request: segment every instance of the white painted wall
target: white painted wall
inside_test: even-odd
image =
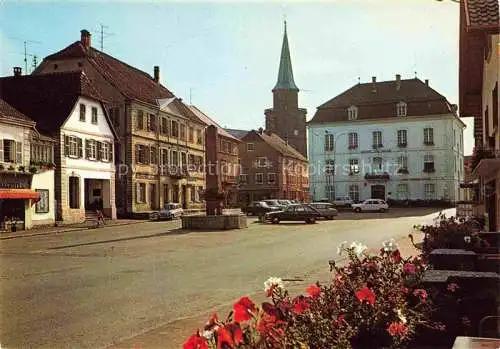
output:
[[[31,189],[35,190],[38,189],[44,189],[49,190],[49,213],[36,213],[36,209],[35,205],[32,205],[31,210],[31,215],[32,225],[35,226],[41,224],[47,224],[54,223],[55,219],[55,210],[56,208],[54,188],[54,170],[48,170],[33,175]]]
[[[408,183],[409,199],[425,199],[425,183],[434,183],[436,188],[436,199],[446,196],[451,200],[458,200],[459,184],[463,178],[463,135],[463,124],[453,114],[439,116],[390,118],[374,120],[340,122],[325,124],[310,124],[308,132],[310,168],[311,192],[315,200],[327,197],[325,190],[326,178],[323,171],[326,159],[335,160],[336,168],[336,173],[334,177],[335,195],[340,196],[348,195],[348,189],[350,184],[358,184],[360,191],[360,200],[371,198],[371,184],[386,184],[386,196],[390,192],[390,198],[396,198],[398,183]],[[372,160],[375,156],[383,158],[383,171],[390,173],[390,181],[378,183],[365,180],[365,173],[372,173]],[[403,155],[407,155],[409,175],[397,174],[397,159]],[[428,174],[423,172],[424,164],[424,157],[427,153],[433,155],[436,172]],[[372,131],[382,131],[382,139],[383,147],[380,152],[372,148]],[[434,146],[423,146],[424,136],[424,130],[427,126],[434,129]],[[324,151],[325,131],[334,135],[335,143],[335,150],[328,152]],[[397,148],[397,130],[406,129],[408,146],[404,148]],[[351,131],[358,133],[358,149],[348,150],[348,135]],[[349,159],[358,159],[360,171],[359,175],[349,176]]]

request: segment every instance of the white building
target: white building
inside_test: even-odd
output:
[[[453,202],[459,199],[459,184],[463,177],[463,131],[465,124],[456,116],[456,108],[441,95],[419,79],[402,80],[398,74],[395,81],[376,82],[376,77],[372,78],[372,83],[358,84],[319,107],[315,115],[308,125],[311,191],[314,200],[347,196],[358,201],[374,198],[401,200],[444,200]]]
[[[37,126],[51,135],[56,139],[54,155],[55,167],[55,183],[56,219],[69,223],[81,222],[85,220],[89,212],[94,212],[99,209],[109,218],[116,220],[114,147],[115,133],[103,106],[100,95],[94,90],[83,72],[73,72],[31,76],[17,76],[0,79],[0,88],[5,99],[12,105],[37,122]]]

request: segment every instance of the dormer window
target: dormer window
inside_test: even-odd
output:
[[[397,116],[407,116],[407,104],[404,102],[399,102],[397,105]]]
[[[356,120],[358,116],[358,108],[355,106],[350,106],[348,109],[348,120]]]

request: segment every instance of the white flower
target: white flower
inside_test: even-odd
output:
[[[354,242],[352,242],[350,246],[350,247],[358,257],[359,258],[361,258],[366,250],[367,250],[367,246],[360,243]]]
[[[214,335],[214,331],[216,330],[208,331],[206,330],[202,332],[202,336],[208,340],[210,340]]]
[[[407,319],[406,318],[403,314],[401,310],[402,309],[397,309],[397,313],[398,317],[404,325],[405,324],[407,323]]]
[[[284,284],[281,278],[275,277],[269,277],[264,283],[264,289],[266,293],[271,289],[273,285],[277,288],[284,288]]]
[[[338,255],[341,256],[343,252],[344,248],[345,250],[345,245],[347,245],[347,241],[343,241],[342,243],[338,245],[337,252]]]
[[[464,236],[464,240],[466,243],[470,243],[471,241],[471,237],[469,236]]]
[[[393,252],[397,250],[398,250],[398,246],[394,239],[392,238],[383,242],[383,248],[385,252]]]

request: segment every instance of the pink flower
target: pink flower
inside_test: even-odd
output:
[[[398,263],[402,261],[402,258],[400,253],[399,250],[394,250],[396,251],[392,252],[391,256],[392,260],[396,263]]]
[[[408,326],[405,324],[401,322],[393,322],[388,326],[387,330],[391,336],[395,336],[403,338],[407,335],[408,331]]]
[[[319,297],[319,296],[321,292],[320,286],[319,288],[318,285],[315,284],[311,284],[306,290],[310,297],[315,298]]]
[[[454,292],[460,287],[455,283],[451,283],[447,285],[447,290],[453,293]]]
[[[371,305],[373,305],[375,302],[376,297],[374,293],[367,287],[363,287],[355,293],[356,296],[359,301],[362,302],[365,300]]]
[[[427,299],[428,295],[426,291],[422,289],[415,289],[413,293],[414,296],[419,297],[420,301],[423,303],[425,303],[426,299]]]
[[[238,302],[233,305],[234,315],[234,320],[237,322],[241,322],[246,321],[252,319],[253,315],[252,314],[256,312],[256,308],[254,303],[247,297],[242,297]]]
[[[404,273],[409,274],[415,274],[416,270],[416,268],[414,264],[410,263],[405,263],[403,267],[403,269]]]
[[[207,341],[204,337],[200,336],[199,332],[198,332],[189,337],[188,339],[183,345],[183,349],[208,349],[208,345]]]

